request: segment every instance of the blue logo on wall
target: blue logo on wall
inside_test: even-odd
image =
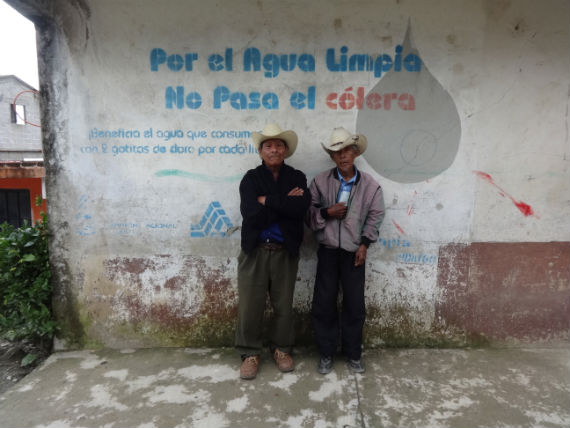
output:
[[[229,237],[227,230],[233,227],[233,225],[218,201],[211,202],[206,211],[199,224],[190,225],[190,237]]]

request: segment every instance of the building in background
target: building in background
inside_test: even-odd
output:
[[[17,227],[22,226],[25,222],[31,224],[41,219],[41,212],[46,210],[44,179],[45,175],[43,160],[39,107],[39,95],[37,90],[14,75],[0,76],[0,223],[7,222]],[[38,206],[35,201],[41,198],[43,202]]]

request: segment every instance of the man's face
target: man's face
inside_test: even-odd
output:
[[[282,164],[288,152],[288,148],[286,144],[282,140],[278,139],[270,139],[263,142],[260,149],[259,153],[266,166],[270,168],[278,166]]]
[[[344,176],[350,176],[354,171],[353,167],[355,158],[360,154],[359,150],[354,146],[349,146],[335,152],[331,152],[331,157],[336,164],[340,172]]]

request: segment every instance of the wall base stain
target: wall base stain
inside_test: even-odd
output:
[[[416,311],[408,305],[400,303],[381,308],[376,305],[367,305],[367,317],[364,329],[364,336],[363,341],[365,346],[371,348],[450,348],[459,348],[483,343],[472,338],[468,338],[465,331],[456,327],[443,324],[437,321],[420,319]]]
[[[450,244],[441,248],[439,253],[438,284],[443,296],[436,306],[436,317],[445,324],[465,331],[467,336],[482,337],[493,343],[530,343],[568,340],[570,328],[570,242],[551,242],[547,243],[474,243],[470,245]]]
[[[116,335],[131,343],[141,343],[145,346],[227,346],[233,343],[234,327],[237,314],[237,293],[231,281],[235,275],[230,267],[231,261],[217,262],[214,268],[210,261],[197,257],[185,257],[181,259],[168,255],[160,255],[152,258],[115,258],[104,261],[106,279],[116,284],[117,291],[111,300],[111,305],[119,315],[122,322],[111,326]],[[170,274],[172,266],[176,266],[174,274]]]
[[[367,348],[384,347],[431,347],[448,348],[557,342],[567,340],[570,324],[570,244],[564,243],[500,243],[450,244],[440,248],[435,297],[427,292],[423,302],[408,300],[405,294],[391,295],[380,293],[379,284],[367,283],[367,316],[364,333],[364,344]],[[186,347],[233,346],[238,302],[236,282],[237,266],[234,259],[182,256],[158,255],[150,258],[135,258],[121,257],[102,260],[105,277],[96,276],[101,262],[94,262],[90,268],[96,274],[86,274],[75,309],[80,315],[80,328],[74,326],[73,331],[82,331],[82,337],[74,342],[85,347],[151,347],[155,346]],[[298,292],[307,295],[295,308],[296,344],[301,347],[314,345],[309,301],[313,290],[300,278]],[[271,310],[268,301],[264,326],[268,327]],[[404,281],[414,281],[406,276],[396,275]],[[383,287],[398,287],[387,283]]]

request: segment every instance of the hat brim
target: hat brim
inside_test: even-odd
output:
[[[367,138],[362,134],[354,134],[342,142],[336,144],[332,147],[327,147],[325,144],[321,143],[321,145],[325,151],[329,154],[339,151],[347,147],[354,145],[359,149],[359,155],[364,153],[367,147]]]
[[[285,158],[291,157],[297,148],[298,140],[297,134],[291,130],[287,130],[275,135],[265,135],[261,133],[257,132],[252,132],[252,139],[255,144],[258,151],[260,150],[260,147],[263,142],[272,139],[279,139],[284,141],[288,148],[288,152]]]

